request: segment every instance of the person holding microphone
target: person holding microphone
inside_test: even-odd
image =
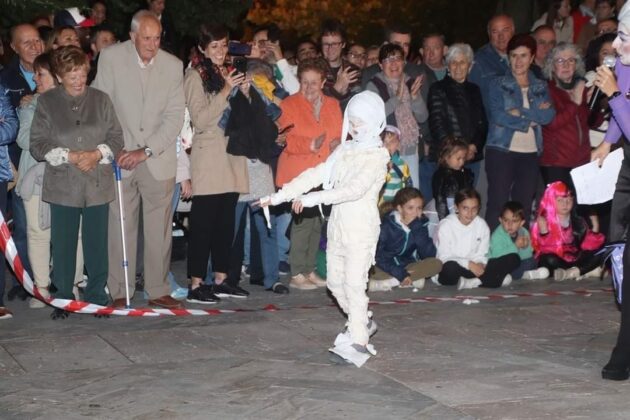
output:
[[[630,139],[630,4],[627,3],[620,11],[618,33],[613,43],[618,56],[614,71],[604,65],[598,67],[594,83],[609,100],[612,116],[608,130],[602,143],[592,153],[592,160],[598,160],[601,165],[611,150],[611,146],[621,138]],[[624,158],[617,182],[612,204],[609,242],[625,240],[626,245],[623,257],[624,265],[623,274],[626,279],[622,287],[622,296],[630,296],[630,237],[625,234],[628,225],[626,216],[630,210],[630,144],[629,140],[623,140]],[[621,303],[621,323],[617,342],[613,350],[609,361],[602,370],[602,378],[610,380],[627,380],[630,376],[630,298],[625,297]]]

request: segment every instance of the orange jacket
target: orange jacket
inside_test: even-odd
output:
[[[293,128],[287,134],[286,146],[279,158],[276,179],[276,185],[280,188],[307,169],[311,168],[325,161],[330,154],[330,144],[332,140],[341,136],[342,116],[339,104],[336,99],[323,95],[319,121],[315,120],[313,113],[312,106],[299,91],[282,101],[281,105],[282,113],[278,123],[281,128],[294,124]],[[312,140],[325,133],[325,139],[320,149],[316,153],[310,150]]]

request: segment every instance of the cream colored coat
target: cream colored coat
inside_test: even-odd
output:
[[[161,49],[156,56],[148,79],[146,92],[143,92],[138,54],[131,40],[108,47],[102,51],[99,58],[97,75],[92,86],[108,94],[112,101],[124,135],[124,150],[131,151],[147,147],[152,148],[153,156],[145,161],[152,176],[157,180],[175,179],[177,165],[176,140],[184,122],[184,98],[182,86],[182,61]],[[130,172],[123,170],[123,176],[128,176]]]
[[[227,100],[222,94],[212,95],[205,93],[203,82],[197,70],[191,68],[186,72],[184,80],[184,91],[187,105],[195,132],[192,143],[191,152],[191,175],[193,196],[219,194],[230,192],[247,193],[249,192],[246,158],[242,156],[234,156],[227,153],[227,140],[222,129],[218,125],[220,119],[228,104]]]

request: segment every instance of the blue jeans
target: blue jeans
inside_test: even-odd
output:
[[[535,270],[537,267],[537,262],[535,258],[531,257],[521,261],[519,267],[513,271],[512,270],[511,276],[512,274],[513,279],[521,279],[525,271]]]
[[[250,273],[252,280],[262,275],[264,288],[271,288],[279,279],[279,262],[277,240],[277,232],[275,228],[276,222],[274,214],[270,214],[271,229],[268,229],[264,215],[263,210],[259,208],[252,208],[250,202],[238,202],[236,207],[235,228],[235,241],[233,253],[237,257],[238,251],[245,247],[244,239],[244,235],[241,235],[241,230],[246,228],[240,225],[246,220],[245,211],[249,211],[249,216],[253,229],[251,229],[250,256]],[[232,264],[234,272],[236,270],[239,260]]]
[[[287,237],[286,234],[292,219],[290,207],[285,212],[284,208],[283,210],[275,213],[275,224],[273,221],[271,225],[275,228],[277,236],[277,245],[279,260],[286,262],[288,261],[288,255],[290,247],[290,241]],[[271,210],[272,216],[274,213],[273,207]]]
[[[420,185],[414,185],[414,187],[419,188],[424,198],[425,204],[433,199],[432,184],[432,178],[438,166],[436,162],[431,162],[426,157],[420,162],[419,167]]]
[[[476,188],[479,182],[480,177],[481,165],[482,160],[479,160],[481,161],[466,163],[465,167],[471,170],[474,176],[474,180],[473,187]]]

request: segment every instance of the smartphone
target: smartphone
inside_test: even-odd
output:
[[[294,128],[295,124],[291,124],[283,128],[278,131],[278,134],[283,134],[287,132],[293,128]]]
[[[230,41],[228,44],[228,54],[232,56],[246,56],[251,55],[252,46],[249,44],[243,43],[236,41]]]
[[[236,69],[237,73],[244,74],[247,72],[247,58],[243,57],[235,57],[232,61],[232,62],[234,69]]]

